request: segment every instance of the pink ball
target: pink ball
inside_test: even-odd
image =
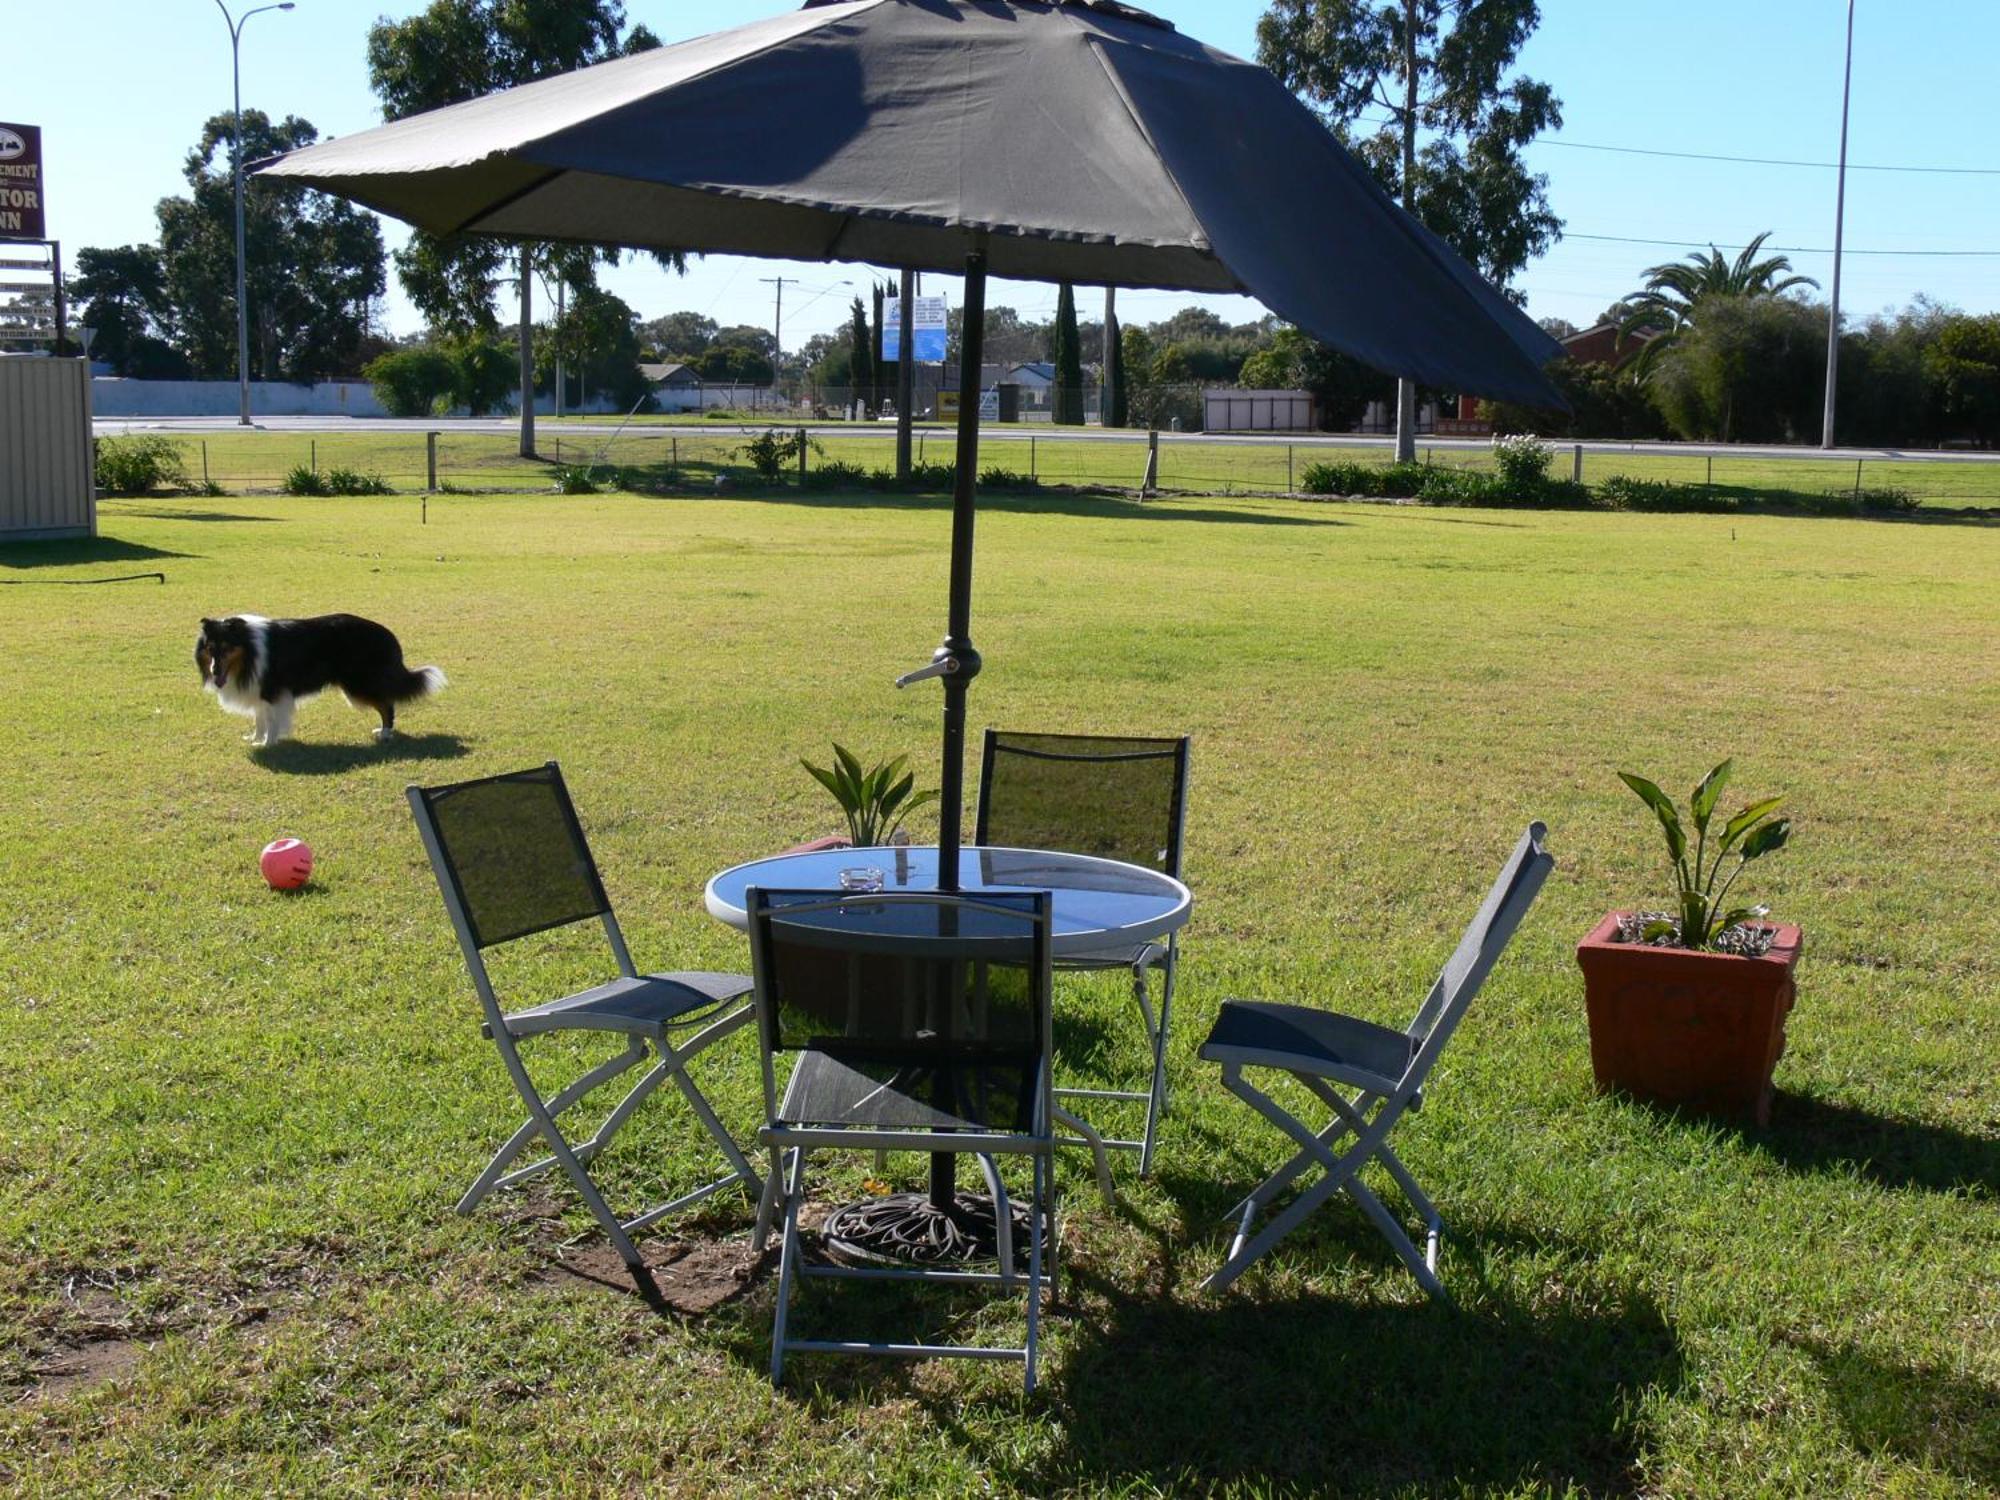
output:
[[[275,890],[295,890],[306,884],[311,875],[313,864],[312,850],[305,842],[295,838],[281,838],[265,846],[260,857],[260,869],[268,884]]]

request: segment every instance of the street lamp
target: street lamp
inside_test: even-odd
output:
[[[233,104],[234,125],[232,147],[234,184],[236,259],[236,297],[238,322],[239,396],[239,423],[246,427],[251,425],[251,407],[248,374],[249,349],[246,282],[245,219],[243,181],[243,150],[241,132],[240,65],[240,36],[248,18],[266,11],[289,11],[295,8],[292,0],[257,7],[233,18],[223,0],[215,0],[229,28],[232,42]]]
[[[1854,0],[1848,0],[1846,27],[1846,51],[1836,203],[1836,225],[1834,242],[1822,448],[1831,449],[1835,446],[1835,425],[1839,348],[1841,267],[1844,229],[1844,195],[1847,164],[1848,124],[1853,50]]]

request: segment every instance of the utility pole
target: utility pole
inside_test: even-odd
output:
[[[1854,0],[1847,0],[1846,50],[1836,202],[1836,227],[1834,240],[1822,448],[1830,449],[1835,446],[1836,406],[1840,324],[1840,294],[1844,224],[1844,198],[1853,48]]]
[[[1414,216],[1415,129],[1418,100],[1417,41],[1418,13],[1417,0],[1405,0],[1405,103],[1403,119],[1402,207]],[[1399,377],[1397,384],[1396,440],[1396,462],[1411,463],[1415,462],[1416,388],[1414,381],[1407,377]]]
[[[766,284],[773,284],[776,289],[774,316],[774,367],[782,361],[782,311],[783,287],[789,280],[793,285],[798,285],[799,279],[780,276],[773,278],[759,278]]]
[[[249,345],[246,282],[246,249],[240,73],[240,38],[244,26],[252,16],[271,10],[289,11],[294,8],[293,0],[263,6],[247,11],[240,17],[232,17],[222,0],[215,0],[229,28],[232,42],[233,118],[232,156],[233,160],[239,375],[239,425],[252,426],[248,368]]]

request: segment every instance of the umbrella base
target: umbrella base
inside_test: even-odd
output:
[[[896,1194],[845,1206],[832,1212],[821,1227],[821,1240],[828,1250],[842,1258],[866,1263],[904,1265],[957,1265],[998,1260],[995,1202],[990,1195],[959,1192],[949,1208],[940,1208],[924,1193]],[[1025,1205],[1010,1202],[1011,1238],[1016,1260],[1026,1253],[1031,1226],[1030,1212]]]

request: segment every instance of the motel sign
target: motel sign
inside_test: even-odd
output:
[[[42,240],[45,236],[45,215],[40,127],[0,122],[0,240]]]

